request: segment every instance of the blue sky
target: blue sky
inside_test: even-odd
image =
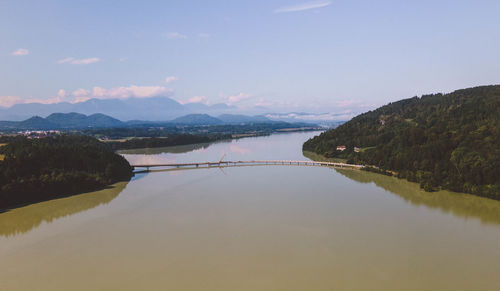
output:
[[[207,1],[12,1],[0,0],[0,106],[29,102],[81,101],[90,98],[121,98],[166,95],[182,102],[223,102],[242,107],[263,106],[285,110],[317,112],[365,111],[395,100],[427,93],[446,92],[465,87],[500,83],[500,1],[465,0],[377,1],[336,0],[304,1],[299,0]]]

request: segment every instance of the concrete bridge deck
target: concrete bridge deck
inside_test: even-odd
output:
[[[150,164],[130,164],[134,168],[145,168],[148,170],[151,168],[165,167],[170,168],[185,168],[218,167],[236,166],[251,165],[291,165],[314,166],[323,166],[332,167],[347,168],[360,169],[364,167],[364,165],[359,165],[343,163],[331,162],[306,161],[288,160],[250,160],[248,161],[229,161],[207,162],[181,163]]]

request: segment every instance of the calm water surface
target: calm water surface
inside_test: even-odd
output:
[[[151,172],[138,175],[129,183],[118,183],[109,189],[27,206],[0,214],[0,290],[330,290],[500,290],[500,202],[467,195],[447,192],[425,193],[417,185],[394,178],[360,171],[298,166],[251,166],[241,167]],[[131,162],[172,162],[215,161],[224,156],[228,160],[271,159],[304,159],[300,145],[315,133],[295,133],[252,138],[212,144],[123,152]]]

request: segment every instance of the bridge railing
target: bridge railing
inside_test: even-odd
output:
[[[287,160],[255,160],[243,161],[228,161],[206,162],[177,163],[151,164],[132,164],[131,166],[135,168],[142,168],[165,167],[197,167],[208,166],[237,165],[288,165],[286,164],[295,165],[323,166],[341,167],[361,169],[364,165],[349,164],[345,163],[331,162],[309,161]]]

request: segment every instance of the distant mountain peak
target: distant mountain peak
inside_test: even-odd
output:
[[[83,102],[75,103],[71,103],[65,102],[49,104],[34,103],[22,104],[17,104],[9,108],[0,108],[0,120],[11,120],[18,121],[27,119],[35,115],[45,117],[55,113],[75,113],[89,115],[100,113],[122,120],[142,119],[145,120],[166,120],[174,118],[190,113],[190,109],[182,105],[176,101],[166,96],[155,96],[157,97],[141,98],[134,97],[126,99],[103,99],[93,98]]]
[[[51,129],[78,129],[91,127],[93,128],[116,127],[124,126],[124,123],[112,117],[99,113],[88,116],[80,113],[70,112],[72,113],[54,113],[45,118],[38,116],[34,116],[19,122],[0,122],[0,128],[8,129],[12,129],[14,128],[23,130],[34,129],[42,130]]]

